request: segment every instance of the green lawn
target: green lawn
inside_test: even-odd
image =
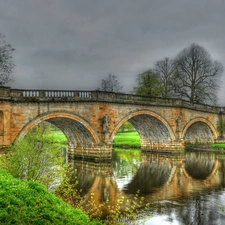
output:
[[[63,132],[59,130],[55,131],[57,130],[52,130],[50,134],[48,135],[54,135],[54,141],[59,142],[67,142],[67,139]]]
[[[123,146],[124,145],[128,145],[132,147],[139,147],[140,145],[140,137],[137,131],[125,131],[123,132],[117,132],[116,136],[115,134],[114,142],[114,146],[119,147]]]
[[[54,139],[58,142],[67,142],[67,139],[65,135],[63,135],[65,134],[60,131],[54,131]]]
[[[21,181],[15,178],[10,175],[5,171],[0,169],[0,224],[3,225],[18,224],[49,225],[61,225],[65,224],[70,225],[85,225],[89,224],[96,225],[101,225],[102,223],[98,221],[90,221],[89,217],[85,214],[79,209],[75,209],[71,206],[64,202],[60,199],[46,190],[44,186],[38,184],[32,181]]]
[[[128,145],[134,147],[139,147],[140,145],[140,137],[137,131],[135,130],[136,131],[131,131],[117,132],[117,133],[114,139],[114,146],[118,146],[119,147],[123,145]],[[64,134],[60,131],[53,131],[54,133],[54,138],[56,142],[67,142],[67,139]]]
[[[215,144],[211,144],[210,147],[213,148],[225,148],[225,143],[213,143]]]
[[[124,145],[128,145],[132,147],[139,147],[140,145],[140,137],[137,131],[135,129],[134,131],[130,131],[118,132],[117,133],[114,139],[114,146],[115,146],[119,147]],[[67,139],[64,134],[60,131],[53,131],[54,133],[54,138],[56,142],[67,142]]]

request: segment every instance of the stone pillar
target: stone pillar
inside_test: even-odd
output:
[[[76,147],[72,148],[70,147],[68,152],[69,158],[75,159],[90,160],[88,161],[102,162],[107,161],[107,162],[112,160],[112,145],[108,144],[109,145],[102,143],[104,144],[98,144],[85,146],[77,145]]]
[[[5,104],[5,102],[1,102],[0,105],[1,110],[0,113],[0,132],[0,148],[2,148],[6,147],[10,145],[12,140],[11,139],[11,108],[9,104]]]

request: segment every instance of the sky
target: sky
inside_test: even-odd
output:
[[[116,75],[123,88],[123,92],[130,93],[136,84],[137,75],[153,67],[157,60],[162,60],[166,57],[173,58],[182,50],[194,43],[201,45],[208,51],[213,60],[218,60],[225,66],[225,0],[0,0],[0,33],[6,36],[4,40],[17,50],[13,53],[13,60],[16,66],[12,75],[14,82],[7,84],[13,88],[24,89],[92,90],[101,87],[101,80],[107,78],[110,73]],[[225,106],[225,71],[221,79],[221,87],[218,92],[219,104]]]

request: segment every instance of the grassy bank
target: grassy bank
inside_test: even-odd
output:
[[[131,147],[136,148],[140,147],[140,137],[137,131],[135,130],[136,131],[131,131],[117,132],[117,134],[115,136],[113,145],[115,146],[113,147],[127,147],[127,148]]]
[[[213,148],[224,148],[225,150],[225,143],[213,143],[215,144],[211,144],[210,147]]]
[[[4,225],[17,224],[24,224],[44,225],[53,224],[58,225],[62,224],[75,225],[84,225],[88,224],[95,225],[101,225],[102,223],[98,221],[90,221],[89,217],[80,210],[74,208],[52,194],[47,191],[44,186],[38,184],[32,181],[27,182],[16,179],[3,170],[0,169],[0,224]]]

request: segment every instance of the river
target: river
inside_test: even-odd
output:
[[[125,201],[119,204],[123,212],[128,207],[132,207],[138,202],[138,208],[144,208],[149,204],[145,213],[139,214],[133,221],[127,221],[127,224],[132,224],[135,220],[136,224],[155,225],[218,225],[225,224],[225,212],[222,212],[218,205],[225,205],[225,156],[208,153],[189,153],[173,155],[169,154],[143,153],[139,150],[125,150],[115,149],[113,155],[113,161],[110,163],[98,163],[79,161],[72,161],[73,166],[78,182],[77,188],[80,189],[84,204],[88,204],[91,200],[96,206],[106,202],[110,207],[114,207],[121,198]],[[103,217],[107,215],[109,209],[103,206],[102,211]]]

